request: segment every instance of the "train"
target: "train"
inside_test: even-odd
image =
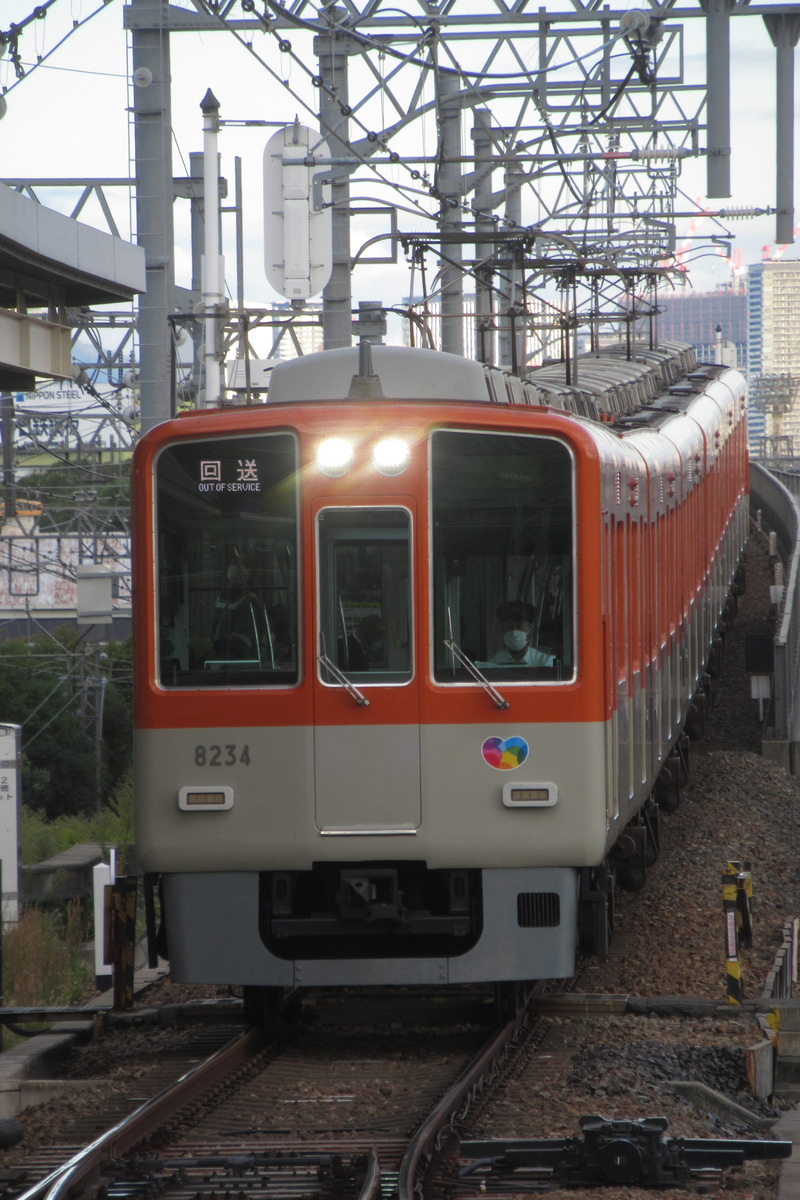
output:
[[[276,364],[265,402],[191,412],[160,424],[142,436],[133,458],[134,756],[137,854],[160,919],[159,943],[176,981],[240,986],[252,1011],[269,1011],[297,986],[493,984],[514,990],[527,980],[569,978],[578,952],[606,954],[612,932],[614,882],[639,887],[658,852],[658,813],[676,807],[688,764],[687,741],[701,732],[709,673],[718,669],[749,527],[745,383],[735,369],[697,362],[693,349],[675,344],[606,347],[517,376],[436,350],[363,343]]]

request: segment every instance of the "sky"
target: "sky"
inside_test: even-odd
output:
[[[123,0],[54,0],[44,20],[31,22],[18,43],[26,74],[20,83],[8,52],[0,60],[0,84],[7,108],[0,122],[0,178],[127,176],[132,173],[130,53],[123,28]],[[296,117],[311,125],[314,118],[300,107],[304,99],[313,105],[317,99],[302,69],[269,40],[269,74],[230,33],[180,33],[172,36],[173,173],[187,174],[190,153],[202,150],[201,101],[208,87],[217,95],[223,122],[261,121],[274,123],[252,126],[222,124],[219,146],[223,172],[232,186],[235,157],[242,159],[245,201],[246,303],[258,307],[278,300],[263,274],[262,201],[262,150],[277,123],[290,122]],[[731,20],[732,70],[732,195],[729,200],[705,200],[705,160],[686,160],[679,184],[689,202],[702,208],[773,206],[775,202],[774,53],[761,17],[749,16]],[[397,304],[409,290],[408,270],[402,261],[396,266],[362,267],[354,277],[354,301],[370,298]],[[774,217],[728,223],[744,263],[760,261],[763,247],[774,242]],[[731,278],[730,264],[711,249],[691,265],[690,281],[700,291],[726,284]],[[176,205],[176,281],[186,286],[189,280],[188,204],[179,201]],[[686,72],[697,79],[704,71],[703,22],[688,22]],[[33,0],[0,0],[0,40],[14,22],[23,22],[35,8]],[[121,188],[109,192],[122,236],[129,236],[133,224],[129,192]],[[235,287],[233,217],[223,217],[223,243],[230,290]],[[47,194],[47,201],[67,212],[76,194]],[[705,218],[678,233],[711,234],[714,224]],[[367,177],[352,188],[367,204],[375,193]],[[102,226],[100,210],[90,204],[79,219]],[[74,25],[75,31],[37,67],[36,56],[45,54]],[[386,223],[378,218],[364,225],[364,237],[383,230]],[[299,35],[293,41],[300,53],[308,53],[311,45]],[[611,6],[616,14],[637,6],[625,0]],[[783,252],[785,258],[800,257],[797,245]],[[800,179],[796,184],[800,211]]]

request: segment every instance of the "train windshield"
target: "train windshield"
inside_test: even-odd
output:
[[[356,508],[322,510],[318,517],[319,584],[320,592],[320,671],[323,682],[336,683],[337,672],[362,683],[405,683],[412,675],[411,633],[410,514],[405,508]]]
[[[573,569],[573,467],[569,448],[552,438],[443,430],[433,435],[431,448],[433,585],[434,593],[434,678],[440,682],[464,682],[473,678],[463,660],[464,656],[491,682],[569,679],[574,674]]]
[[[274,433],[183,443],[163,449],[157,461],[157,594],[159,629],[158,652],[159,681],[163,687],[214,687],[292,684],[298,680],[297,613],[297,444],[292,434]]]

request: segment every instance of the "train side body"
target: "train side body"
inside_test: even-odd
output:
[[[747,464],[743,384],[736,372],[711,369],[682,394],[656,389],[652,365],[621,366],[614,424],[541,405],[543,391],[486,383],[478,365],[431,352],[375,347],[375,380],[357,383],[357,351],[336,351],[281,370],[265,406],[195,414],[157,427],[141,440],[134,461],[135,752],[138,855],[145,871],[160,878],[171,972],[177,980],[278,988],[301,984],[444,983],[563,977],[571,972],[583,889],[648,798],[678,738],[707,662],[747,531]],[[509,607],[529,618],[525,652],[509,650],[500,619]],[[352,449],[352,463],[322,469],[317,454],[334,439]],[[390,437],[409,454],[377,468],[374,454]],[[616,364],[592,359],[592,387]],[[630,398],[633,384],[650,399],[639,415]]]

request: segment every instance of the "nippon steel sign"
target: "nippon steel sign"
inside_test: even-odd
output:
[[[76,387],[60,387],[54,386],[31,392],[14,392],[15,403],[24,404],[49,404],[56,403],[62,405],[66,403],[86,403],[86,398],[82,390]]]

